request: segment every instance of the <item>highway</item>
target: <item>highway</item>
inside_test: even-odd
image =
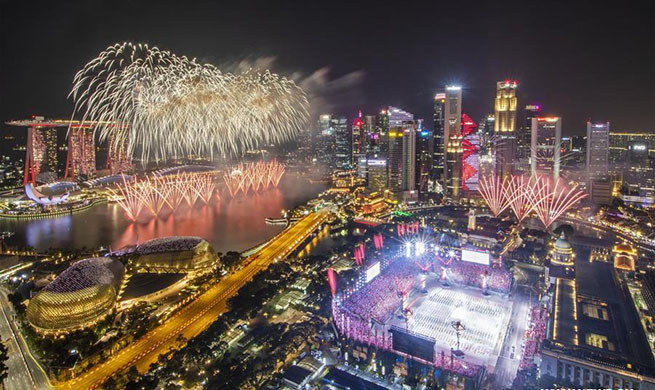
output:
[[[10,304],[3,290],[0,294],[0,311],[0,336],[8,349],[8,361],[6,362],[8,369],[8,377],[4,382],[6,390],[43,389],[50,388],[46,374],[30,354],[24,339],[16,327],[16,321],[13,320],[14,314],[12,305]]]
[[[225,277],[217,284],[201,295],[164,323],[120,351],[109,360],[94,367],[76,379],[54,385],[56,389],[76,390],[81,389],[95,389],[114,374],[135,365],[140,372],[146,372],[151,363],[156,362],[159,355],[181,346],[176,340],[179,334],[188,340],[198,335],[227,310],[227,300],[236,294],[240,288],[259,272],[265,269],[272,263],[284,259],[328,218],[330,212],[324,209],[309,214],[279,234],[256,254],[247,259],[243,267]]]

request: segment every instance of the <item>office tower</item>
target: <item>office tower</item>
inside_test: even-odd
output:
[[[547,174],[552,175],[554,179],[559,178],[560,164],[561,126],[561,117],[537,117],[532,119],[531,130],[532,128],[531,145],[531,171],[532,175],[539,174]]]
[[[421,119],[416,122],[409,121],[403,123],[402,127],[403,131],[403,152],[402,175],[401,185],[403,191],[414,191],[416,187],[416,141],[417,133],[422,126]]]
[[[375,116],[371,115],[365,115],[363,119],[363,131],[366,138],[366,152],[367,156],[378,156],[380,153],[380,146],[381,138],[376,125],[376,120]]]
[[[480,166],[480,135],[477,130],[477,126],[467,114],[462,114],[462,121],[462,191],[477,191],[478,187]]]
[[[387,110],[388,116],[388,124],[389,128],[394,127],[403,126],[405,122],[410,122],[414,120],[414,116],[410,113],[403,110],[397,107],[389,106]]]
[[[461,119],[461,104],[462,96],[461,87],[457,86],[447,86],[445,94],[444,111],[444,142],[446,154],[446,161],[444,169],[444,188],[446,196],[456,199],[460,197],[461,181],[462,152]]]
[[[354,121],[352,126],[351,153],[351,160],[353,165],[358,165],[360,158],[366,158],[367,142],[367,135],[365,123],[362,117],[361,109],[358,113],[358,117]]]
[[[416,141],[416,176],[415,180],[416,184],[416,188],[422,194],[426,193],[428,190],[432,165],[432,160],[434,148],[433,145],[433,137],[429,130],[422,128],[418,130]]]
[[[494,154],[495,154],[496,173],[497,177],[503,178],[509,176],[513,173],[513,169],[516,158],[516,124],[517,102],[516,91],[517,85],[516,81],[507,80],[497,82],[497,92],[495,100],[495,125],[494,132],[496,137]]]
[[[376,128],[376,132],[379,137],[379,151],[380,155],[386,156],[388,151],[388,143],[389,121],[389,114],[387,109],[382,109],[377,119]]]
[[[378,159],[369,158],[367,161],[367,190],[372,191],[382,192],[386,188],[387,184],[387,160],[383,158],[376,158]]]
[[[518,131],[517,138],[517,159],[521,162],[526,162],[530,158],[531,154],[530,150],[531,146],[532,126],[532,119],[537,117],[540,110],[540,106],[535,104],[525,105],[524,114],[524,119]]]
[[[616,183],[613,184],[613,188],[621,188],[620,199],[629,204],[637,204],[649,206],[655,203],[655,167],[653,163],[655,159],[655,134],[644,132],[610,132],[609,137],[609,157],[610,165],[609,170],[612,175],[617,178]]]
[[[387,155],[388,185],[387,186],[396,198],[401,198],[404,191],[413,191],[415,188],[415,177],[416,141],[417,123],[413,119],[413,115],[395,107],[389,107],[388,111],[389,125]],[[421,121],[418,121],[418,125],[421,125]]]
[[[617,163],[636,162],[641,163],[646,161],[650,155],[651,158],[655,152],[655,134],[644,132],[611,132],[609,135],[609,159],[611,163]]]
[[[336,166],[335,145],[335,141],[334,132],[332,128],[332,116],[329,114],[322,114],[318,118],[316,130],[313,136],[314,140],[313,144],[315,149],[313,152],[314,157],[319,164],[322,164],[330,171],[334,170]]]
[[[95,176],[96,169],[94,136],[92,131],[83,127],[70,129],[66,169],[65,177],[72,179],[89,179]]]
[[[430,174],[432,182],[433,181],[442,183],[445,160],[444,125],[444,114],[446,95],[444,92],[439,92],[434,96],[433,121],[433,150],[431,174]]]
[[[403,131],[402,127],[390,127],[387,134],[388,138],[387,155],[387,168],[388,172],[387,177],[387,189],[397,197],[402,191],[402,184],[403,140]]]
[[[494,114],[488,114],[487,116],[482,119],[479,123],[478,131],[483,135],[486,137],[490,137],[493,136],[495,129],[495,118]]]
[[[335,169],[347,170],[352,168],[351,151],[351,136],[348,127],[348,120],[344,117],[335,117],[330,120],[330,127],[334,135],[335,153]]]

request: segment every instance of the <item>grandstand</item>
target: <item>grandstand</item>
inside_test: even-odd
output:
[[[527,327],[527,307],[522,300],[515,301],[511,296],[513,274],[499,264],[485,263],[484,253],[471,254],[446,260],[433,250],[408,252],[403,244],[397,254],[381,260],[381,272],[373,276],[366,274],[372,264],[362,264],[360,282],[353,288],[348,288],[334,296],[332,307],[335,326],[349,339],[390,351],[423,363],[473,378],[485,371],[493,372],[502,364],[502,371],[515,370],[520,360],[521,336]],[[459,340],[454,324],[461,324]]]

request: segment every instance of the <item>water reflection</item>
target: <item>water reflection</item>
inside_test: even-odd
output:
[[[325,189],[324,185],[309,183],[302,178],[287,176],[282,181],[279,188],[232,199],[224,197],[221,201],[213,201],[207,205],[196,204],[193,208],[183,207],[172,213],[166,214],[156,218],[140,218],[135,222],[130,221],[119,206],[115,204],[101,204],[75,214],[51,219],[33,220],[14,220],[0,219],[0,231],[12,231],[17,233],[7,241],[9,245],[23,246],[28,245],[40,250],[51,248],[94,248],[102,246],[116,248],[157,237],[173,235],[194,235],[202,237],[210,241],[217,251],[244,250],[254,246],[273,236],[281,230],[282,226],[267,225],[264,218],[279,216],[282,209],[289,209],[312,198]]]

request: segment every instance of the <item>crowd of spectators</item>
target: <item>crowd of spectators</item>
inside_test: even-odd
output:
[[[444,267],[447,269],[445,274],[449,281],[458,284],[476,287],[485,288],[483,281],[486,279],[486,288],[498,292],[507,293],[510,291],[512,279],[512,273],[502,268],[491,267],[479,264],[462,261],[454,261],[449,266],[444,266],[438,263],[436,265],[436,272],[441,275],[443,271]]]
[[[347,298],[343,305],[343,309],[365,320],[373,319],[381,323],[385,322],[392,313],[398,308],[401,303],[401,296],[398,285],[406,285],[412,281],[418,273],[418,270],[413,263],[404,261],[397,261],[393,265],[388,267],[377,277]]]
[[[533,364],[534,357],[538,350],[539,345],[544,339],[546,334],[547,318],[547,310],[538,305],[531,306],[530,317],[530,323],[525,335],[525,344],[519,367],[519,369],[525,369],[529,367]]]

